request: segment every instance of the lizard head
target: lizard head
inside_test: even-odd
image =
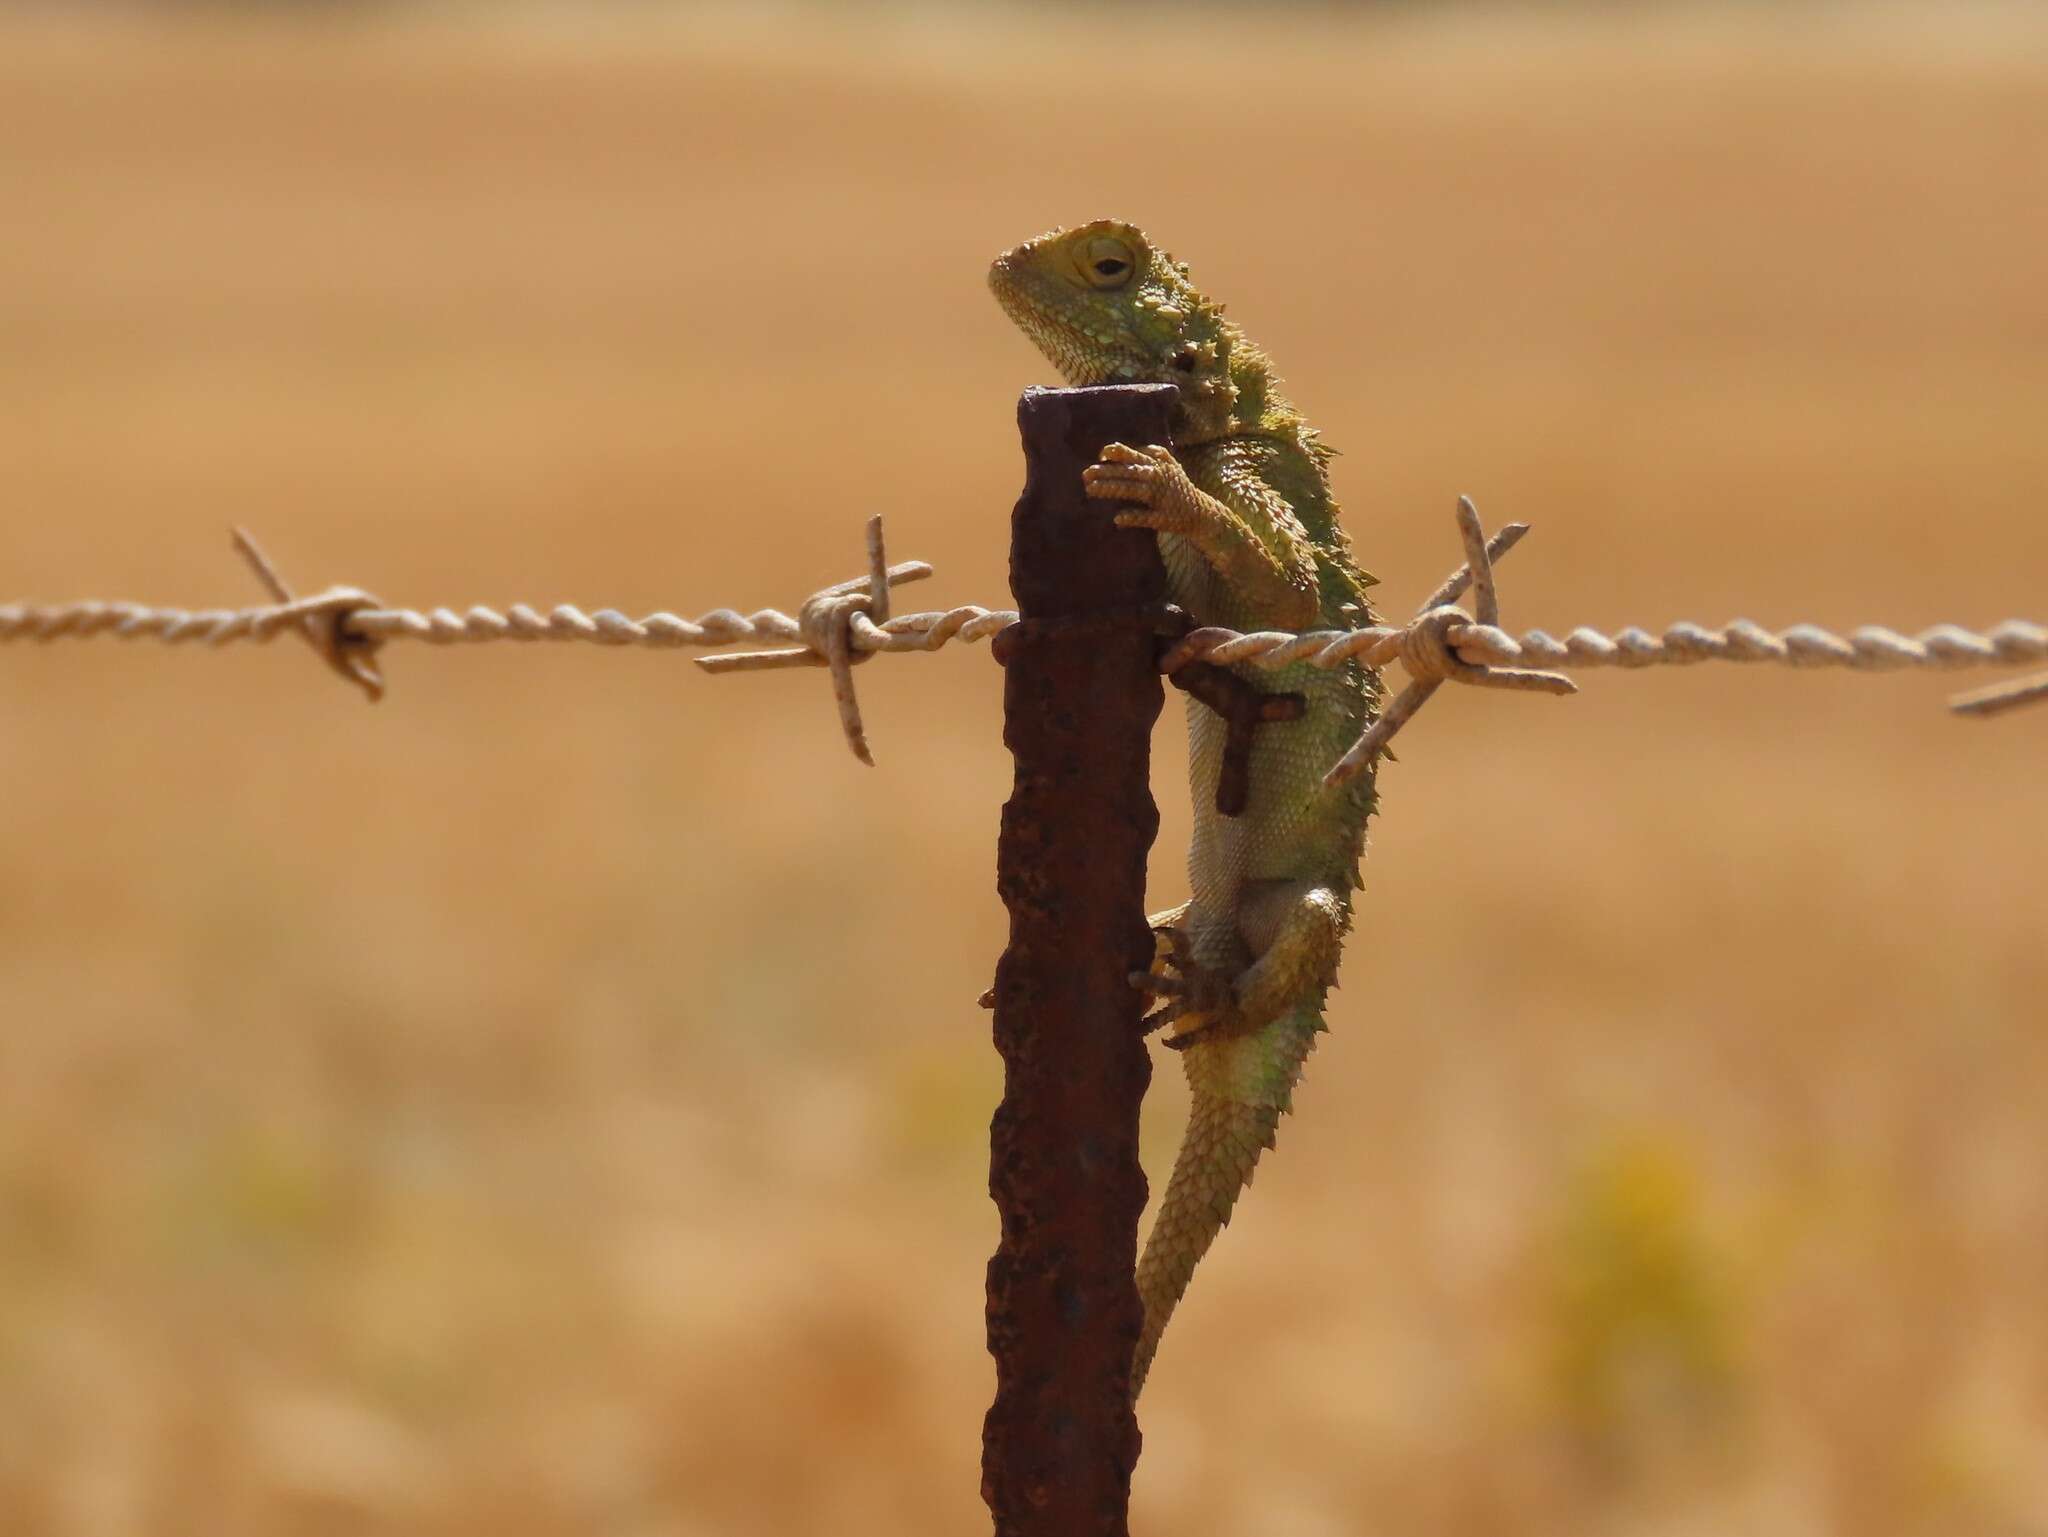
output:
[[[1186,439],[1224,430],[1238,396],[1230,376],[1231,352],[1239,337],[1218,306],[1203,296],[1190,282],[1187,268],[1153,246],[1135,225],[1103,219],[1068,230],[1054,230],[999,256],[990,268],[989,283],[1003,309],[1072,386],[1140,381],[1179,384]]]

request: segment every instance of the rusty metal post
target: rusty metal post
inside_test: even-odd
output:
[[[1163,702],[1152,612],[1164,601],[1164,574],[1153,535],[1114,527],[1111,505],[1085,497],[1079,474],[1107,442],[1166,443],[1174,392],[1170,385],[1027,391],[1018,408],[1028,476],[1012,520],[1011,584],[1024,618],[998,640],[1005,674],[1005,740],[1015,759],[1015,789],[1002,814],[997,887],[1011,914],[1010,940],[996,971],[994,1038],[1005,1064],[1005,1094],[992,1123],[991,1192],[1001,1216],[1001,1242],[988,1270],[988,1344],[997,1366],[997,1394],[985,1421],[983,1490],[999,1537],[1126,1537],[1129,1483],[1140,1445],[1129,1385],[1142,1308],[1133,1282],[1138,1223],[1147,1191],[1136,1153],[1140,1103],[1150,1077],[1139,994],[1127,978],[1149,966],[1153,943],[1143,921],[1146,859],[1158,825],[1148,780],[1150,732]]]

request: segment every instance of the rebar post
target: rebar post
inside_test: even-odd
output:
[[[1174,388],[1154,385],[1028,391],[1018,407],[1028,475],[1012,521],[1011,580],[1022,618],[997,641],[1005,668],[1005,741],[1015,757],[1014,791],[1003,812],[996,883],[1010,914],[1010,942],[996,969],[994,1038],[1005,1064],[1005,1094],[991,1126],[991,1192],[1001,1216],[1001,1242],[988,1270],[988,1341],[997,1366],[997,1395],[985,1421],[983,1490],[999,1537],[1126,1537],[1130,1479],[1141,1445],[1129,1389],[1142,1312],[1134,1281],[1137,1229],[1147,1190],[1137,1155],[1140,1102],[1150,1079],[1140,996],[1128,977],[1149,967],[1154,944],[1144,922],[1145,861],[1159,821],[1148,782],[1150,733],[1162,704],[1157,635],[1165,578],[1153,535],[1114,526],[1114,505],[1085,496],[1080,473],[1108,442],[1167,443]]]

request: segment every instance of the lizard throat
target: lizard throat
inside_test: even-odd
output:
[[[1115,341],[1088,334],[1057,313],[1033,303],[1030,295],[992,272],[991,285],[999,304],[1017,327],[1059,371],[1066,384],[1076,387],[1127,382],[1165,382],[1165,371],[1119,348]]]

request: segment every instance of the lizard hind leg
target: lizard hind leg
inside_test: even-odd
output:
[[[1248,881],[1238,895],[1238,927],[1257,959],[1232,975],[1195,962],[1189,945],[1178,934],[1168,942],[1164,958],[1172,970],[1162,977],[1157,957],[1148,991],[1169,1000],[1167,1007],[1146,1021],[1147,1033],[1165,1023],[1176,1027],[1164,1044],[1182,1052],[1202,1041],[1256,1032],[1302,1000],[1313,1000],[1317,1006],[1332,981],[1349,919],[1349,906],[1342,893],[1323,881]]]

